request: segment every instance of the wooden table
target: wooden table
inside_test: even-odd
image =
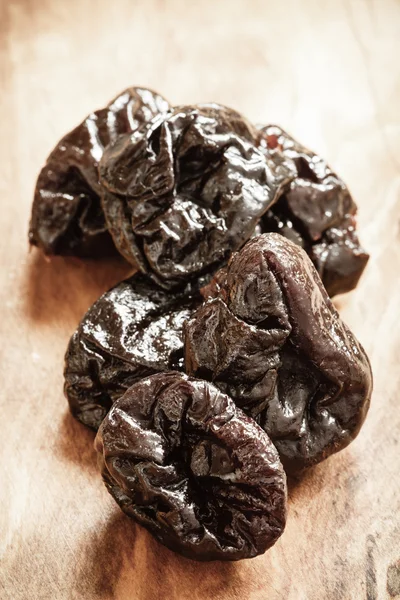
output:
[[[180,0],[68,0],[1,0],[0,9],[0,196],[1,200],[0,345],[1,414],[0,423],[0,599],[5,600],[135,599],[246,600],[373,600],[400,597],[400,407],[400,314],[400,68],[400,5],[398,0],[291,0],[234,0],[191,2]],[[28,252],[27,231],[31,200],[37,172],[57,139],[90,112],[133,83],[155,87],[175,104],[214,100],[235,107],[256,122],[278,122],[306,144],[326,156],[350,186],[359,205],[360,237],[373,256],[357,291],[337,299],[339,310],[369,352],[374,369],[375,387],[370,414],[359,438],[346,450],[318,466],[290,491],[289,521],[284,536],[265,556],[235,564],[199,564],[180,558],[164,548],[120,512],[97,475],[92,443],[93,435],[70,418],[62,390],[63,356],[68,339],[87,308],[102,292],[127,274],[125,266],[58,259],[47,262],[37,251]]]

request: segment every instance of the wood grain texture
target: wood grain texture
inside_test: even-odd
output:
[[[0,403],[0,599],[5,600],[90,599],[143,600],[167,599],[214,600],[376,600],[400,598],[400,412],[399,408],[400,354],[399,308],[400,304],[400,5],[398,0],[230,0],[191,2],[180,0],[13,0],[0,0],[0,235]],[[120,513],[98,477],[92,445],[93,436],[69,416],[62,392],[63,356],[68,339],[87,308],[101,293],[124,276],[125,268],[119,263],[100,264],[59,259],[47,263],[38,252],[28,253],[27,227],[36,174],[59,137],[130,84],[153,86],[176,104],[214,100],[234,107],[256,122],[277,122],[306,144],[326,157],[350,185],[359,206],[360,237],[373,256],[357,290],[336,300],[342,315],[368,350],[376,379],[371,410],[359,438],[346,450],[317,467],[290,489],[289,524],[283,537],[265,556],[235,564],[197,564],[174,555]]]

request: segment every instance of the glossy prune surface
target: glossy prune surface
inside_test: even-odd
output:
[[[154,92],[145,88],[131,87],[120,94],[103,109],[90,114],[80,125],[63,137],[51,153],[40,173],[36,185],[29,232],[30,243],[42,249],[45,254],[75,255],[85,257],[99,257],[115,253],[115,248],[107,229],[100,201],[101,188],[99,184],[97,168],[105,147],[121,134],[134,131],[141,125],[151,120],[154,116],[167,111],[169,106],[166,100]]]
[[[228,108],[215,104],[178,107],[143,127],[132,135],[122,136],[104,152],[99,168],[100,180],[104,188],[102,204],[109,230],[120,253],[165,288],[172,288],[214,271],[220,266],[226,263],[232,252],[240,248],[250,237],[261,217],[295,175],[295,165],[281,153],[268,154],[261,151],[257,146],[261,133],[238,113]]]
[[[299,143],[280,127],[271,124],[261,129],[262,135],[260,146],[267,154],[282,153],[296,164],[297,174],[284,193],[263,217],[260,224],[262,232],[278,232],[305,249],[311,258],[330,296],[349,291],[355,288],[370,256],[363,250],[357,237],[355,216],[357,208],[345,184],[331,169],[323,159]]]
[[[134,384],[113,406],[100,427],[95,442],[100,470],[107,488],[124,512],[146,527],[161,543],[189,558],[197,560],[236,560],[253,557],[266,551],[282,534],[286,520],[286,478],[276,449],[267,435],[254,421],[237,408],[233,401],[210,383],[190,378],[181,373],[171,372],[155,375]]]
[[[187,373],[213,382],[261,425],[272,439],[288,472],[298,471],[317,463],[343,448],[356,436],[365,418],[369,405],[372,388],[371,368],[365,351],[342,320],[331,302],[313,265],[301,247],[274,232],[253,238],[231,260],[227,268],[222,270],[206,291],[210,299],[195,312],[185,325],[185,352]]]
[[[182,331],[183,323],[201,303],[201,295],[197,292],[181,292],[177,294],[167,293],[140,274],[136,274],[102,295],[87,312],[70,341],[65,358],[65,384],[64,389],[72,414],[84,424],[96,430],[114,401],[118,398],[136,381],[151,374],[172,369],[183,369],[183,346]]]

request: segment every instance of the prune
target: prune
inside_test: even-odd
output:
[[[185,352],[187,373],[213,382],[264,428],[278,449],[284,467],[290,472],[301,471],[345,447],[358,433],[368,410],[372,387],[371,368],[365,351],[342,321],[331,302],[313,265],[302,248],[278,234],[270,233],[253,238],[231,260],[227,268],[217,275],[217,280],[207,290],[210,299],[195,312],[185,325]]]
[[[70,341],[65,358],[65,392],[72,414],[84,424],[96,430],[114,401],[122,395],[138,379],[160,371],[175,369],[184,370],[182,329],[183,323],[201,302],[200,294],[194,291],[182,292],[178,294],[166,293],[139,273],[104,294],[87,312]]]
[[[97,167],[106,145],[115,140],[119,134],[135,131],[140,125],[149,121],[155,116],[168,110],[169,106],[166,100],[159,95],[145,88],[133,87],[124,91],[105,108],[90,114],[79,126],[62,138],[51,153],[39,175],[36,186],[29,233],[30,243],[41,248],[48,255],[55,254],[85,256],[103,256],[116,251],[107,230],[99,196],[101,191],[98,179]]]
[[[280,153],[263,153],[256,146],[260,133],[237,112],[215,104],[180,107],[144,126],[134,134],[122,136],[105,150],[99,166],[100,179],[105,191],[102,196],[102,204],[109,230],[120,253],[164,287],[171,288],[213,271],[226,262],[232,252],[242,246],[250,237],[259,219],[278,196],[282,187],[295,176],[295,165]]]
[[[99,429],[95,443],[102,475],[108,490],[125,513],[146,527],[160,542],[189,558],[197,560],[235,560],[252,557],[262,553],[273,544],[283,532],[286,519],[286,479],[277,451],[264,431],[238,408],[231,399],[208,382],[188,378],[184,374],[171,372],[155,375],[134,384],[113,406]]]
[[[295,163],[297,170],[297,177],[292,180],[289,187],[276,203],[267,212],[260,223],[263,232],[276,231],[305,249],[313,261],[330,296],[352,290],[356,286],[370,256],[361,247],[355,229],[355,216],[357,208],[345,184],[330,168],[323,159],[300,144],[279,127],[270,125],[261,129],[263,136],[259,145],[267,154],[282,153]]]
[[[349,215],[344,219],[340,225],[328,229],[321,238],[320,242],[312,245],[309,254],[330,296],[350,291],[355,288],[362,273],[369,259],[369,255],[361,248],[356,231],[356,224],[353,216]]]

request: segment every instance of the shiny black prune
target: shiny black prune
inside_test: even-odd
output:
[[[148,89],[137,87],[131,87],[124,91],[105,108],[90,114],[80,125],[63,137],[51,153],[39,175],[36,186],[29,232],[30,243],[40,248],[48,255],[54,254],[98,257],[115,253],[115,247],[107,230],[99,196],[101,191],[98,179],[97,167],[106,146],[121,134],[134,131],[141,125],[149,121],[156,115],[167,111],[170,107],[165,99]]]
[[[166,293],[139,273],[104,294],[87,312],[70,341],[65,358],[65,392],[72,414],[84,424],[96,430],[114,401],[122,395],[128,387],[141,378],[157,372],[173,369],[183,369],[183,348],[182,331],[183,323],[200,304],[202,298],[198,292],[182,291],[178,294]]]
[[[164,287],[170,288],[212,272],[227,261],[232,252],[240,248],[250,237],[259,219],[276,199],[282,189],[295,175],[295,165],[278,152],[270,156],[255,147],[261,134],[236,111],[214,104],[178,107],[132,134],[122,136],[104,152],[99,168],[100,180],[104,187],[102,203],[109,230],[120,253]]]
[[[115,403],[101,425],[95,441],[101,472],[107,488],[124,512],[146,527],[160,542],[189,558],[197,560],[234,560],[253,557],[266,551],[282,534],[286,519],[286,478],[276,450],[266,433],[250,418],[237,408],[232,400],[208,382],[192,379],[180,373],[171,372],[154,375],[135,384]]]
[[[274,232],[253,238],[231,260],[227,268],[218,273],[216,281],[205,291],[211,299],[196,310],[185,326],[185,352],[187,373],[213,382],[263,427],[276,445],[285,468],[290,472],[301,471],[345,447],[357,434],[365,418],[369,405],[372,388],[372,373],[366,353],[340,317],[330,300],[314,267],[305,252],[295,244]]]
[[[270,125],[260,129],[263,135],[259,145],[267,154],[282,153],[296,164],[297,174],[286,191],[264,216],[260,224],[263,232],[276,231],[305,249],[313,261],[330,296],[352,290],[356,285],[368,261],[369,256],[361,247],[355,230],[356,226],[355,216],[357,208],[344,182],[334,173],[323,159],[300,144],[280,127]]]

